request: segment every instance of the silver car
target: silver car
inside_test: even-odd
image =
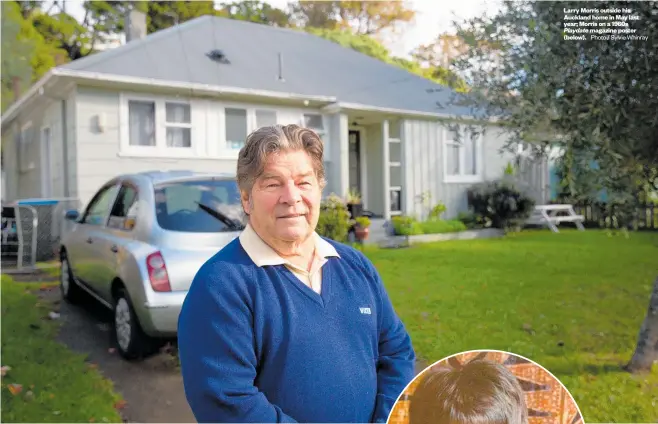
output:
[[[143,358],[156,351],[166,339],[175,337],[180,309],[193,279],[202,264],[239,235],[243,227],[239,190],[234,176],[223,174],[204,174],[185,171],[166,171],[117,176],[102,186],[82,212],[68,211],[65,218],[73,221],[72,230],[64,235],[61,245],[61,290],[63,298],[71,302],[80,302],[91,298],[82,295],[86,292],[114,312],[114,331],[117,349],[127,359]]]

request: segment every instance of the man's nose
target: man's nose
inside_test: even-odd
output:
[[[301,201],[301,192],[294,182],[283,185],[283,191],[280,200],[282,203],[291,204],[295,204]]]

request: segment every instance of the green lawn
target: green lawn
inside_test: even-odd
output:
[[[646,313],[652,283],[658,274],[658,234],[634,233],[627,239],[623,236],[609,236],[603,231],[580,232],[567,230],[556,235],[547,231],[530,231],[512,235],[504,239],[441,242],[396,250],[369,248],[366,252],[380,272],[397,311],[407,326],[419,357],[431,363],[451,354],[474,349],[492,349],[509,351],[533,359],[556,375],[574,395],[587,422],[658,422],[658,368],[646,376],[632,376],[619,368],[631,358],[640,325]]]
[[[26,290],[29,285],[39,288],[41,284],[15,282],[3,275],[1,283],[2,307],[2,366],[11,367],[2,378],[1,422],[122,422],[121,417],[116,408],[122,401],[119,395],[114,392],[112,383],[107,380],[90,364],[86,363],[83,355],[75,354],[55,340],[58,328],[58,321],[45,318],[53,308]]]

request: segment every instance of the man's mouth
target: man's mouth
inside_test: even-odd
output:
[[[305,214],[288,214],[278,217],[281,219],[289,219],[301,217],[305,216]]]

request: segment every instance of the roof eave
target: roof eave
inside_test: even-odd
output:
[[[362,104],[342,102],[336,102],[326,106],[322,110],[326,113],[337,113],[341,111],[352,111],[373,112],[411,118],[426,118],[442,120],[457,120],[494,123],[499,121],[498,117],[493,116],[486,119],[477,119],[475,116],[450,114],[435,112],[430,112],[406,109],[388,108]]]

